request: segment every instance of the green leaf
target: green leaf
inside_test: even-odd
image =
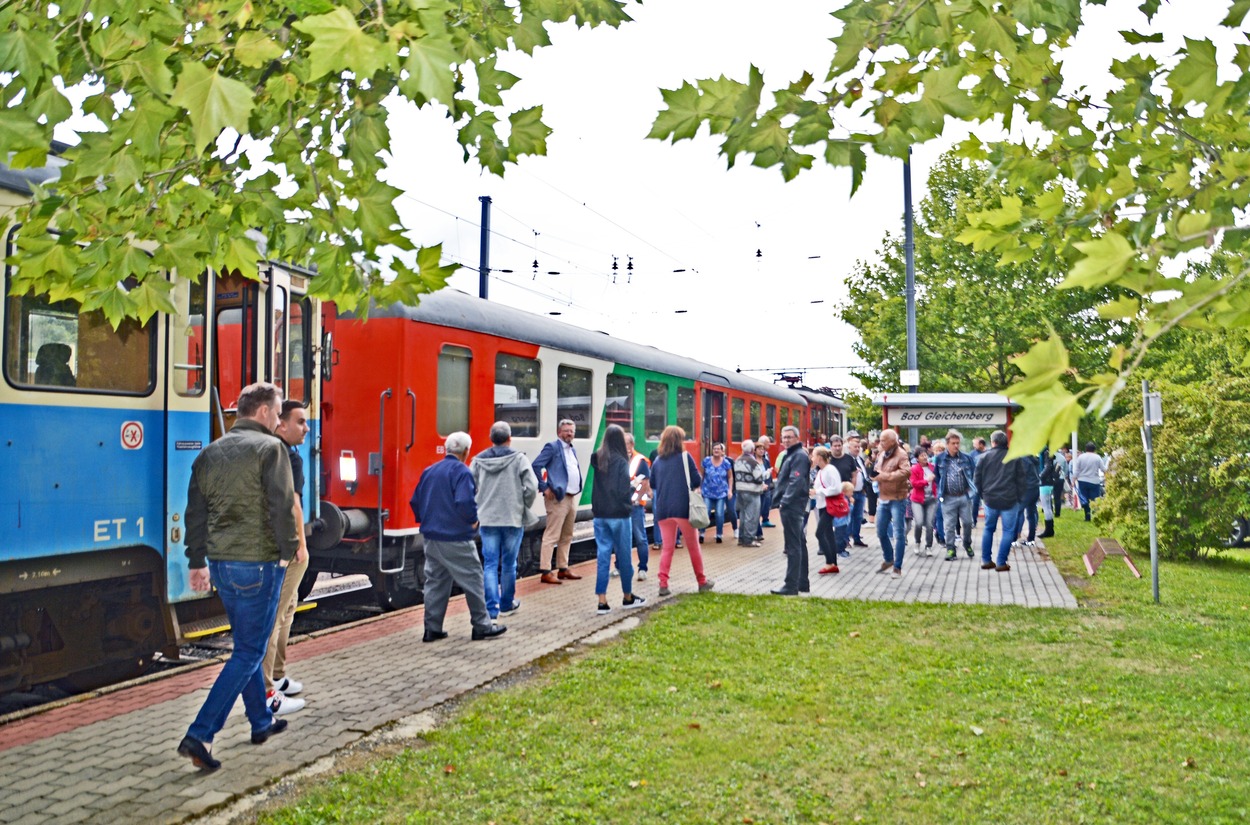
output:
[[[145,83],[160,94],[167,97],[173,93],[173,75],[166,62],[166,58],[171,53],[168,48],[153,41],[143,49],[133,55],[132,59]]]
[[[1177,222],[1177,228],[1178,236],[1182,238],[1190,238],[1205,233],[1212,221],[1212,214],[1203,212],[1190,212],[1181,216]]]
[[[511,128],[509,140],[509,159],[514,161],[522,155],[545,155],[547,150],[546,139],[552,130],[541,120],[543,107],[537,106],[513,113],[509,118]]]
[[[1216,52],[1214,43],[1204,40],[1194,40],[1187,37],[1186,42],[1185,56],[1169,74],[1167,84],[1175,94],[1173,105],[1178,107],[1187,101],[1210,102],[1214,100],[1218,91]]]
[[[1096,308],[1099,316],[1105,319],[1135,318],[1141,309],[1140,300],[1129,297],[1122,297]]]
[[[700,104],[699,89],[687,82],[677,89],[660,91],[667,108],[659,112],[647,137],[660,140],[671,137],[672,142],[693,138],[696,134],[703,120]]]
[[[359,227],[366,236],[384,242],[388,241],[392,236],[398,234],[394,228],[401,223],[392,202],[404,192],[381,181],[375,180],[364,193],[357,196],[356,215]]]
[[[1035,343],[1027,353],[1009,359],[1027,376],[1022,381],[1012,386],[1012,393],[1018,395],[1029,395],[1040,391],[1056,383],[1069,370],[1069,360],[1068,353],[1061,339],[1052,331],[1047,339]]]
[[[476,63],[475,68],[478,79],[479,91],[478,97],[482,103],[495,106],[502,106],[503,102],[500,93],[512,88],[521,78],[510,73],[496,68],[496,58],[492,58]]]
[[[435,100],[450,104],[455,94],[454,75],[451,66],[461,59],[450,40],[442,37],[427,36],[409,42],[409,54],[404,64],[407,76],[400,81],[400,89],[409,99],[417,100],[418,96],[431,101]]]
[[[233,52],[235,59],[245,66],[258,68],[284,55],[284,48],[262,31],[249,30],[241,34],[237,41]]]
[[[850,194],[852,198],[862,183],[867,163],[867,157],[862,145],[858,141],[848,140],[831,140],[826,143],[825,161],[831,165],[836,166],[850,166],[852,174],[852,182]]]
[[[1160,32],[1145,34],[1133,31],[1121,31],[1120,34],[1126,43],[1133,45],[1138,45],[1144,43],[1163,43],[1163,34]]]
[[[46,150],[48,142],[44,127],[32,122],[14,111],[6,111],[0,119],[0,157],[7,157],[8,153],[29,149],[42,149]]]
[[[1025,406],[1014,418],[1007,460],[1031,460],[1046,446],[1057,446],[1066,442],[1079,427],[1084,412],[1078,398],[1056,381],[1043,390],[1025,395],[1017,392],[1014,385],[1009,392],[1010,396]]]
[[[258,271],[258,267],[261,257],[256,243],[248,237],[231,237],[225,249],[224,264],[226,271],[238,271],[243,277],[256,279]]]
[[[212,144],[223,129],[229,127],[243,134],[247,133],[248,118],[254,106],[254,98],[250,89],[241,82],[223,77],[200,63],[188,62],[183,65],[171,102],[187,111],[194,129],[195,149],[202,154],[206,146]]]
[[[1220,25],[1224,27],[1233,28],[1239,28],[1250,9],[1250,0],[1234,0],[1226,16]]]
[[[50,36],[39,30],[24,30],[20,28],[9,32],[0,33],[0,66],[5,71],[15,70],[30,83],[43,74],[45,67],[55,68],[57,64],[55,47]]]
[[[1061,185],[1055,185],[1034,200],[1034,204],[1037,209],[1037,217],[1043,221],[1050,221],[1057,217],[1065,209],[1065,191]]]
[[[1108,231],[1104,236],[1092,241],[1076,243],[1075,247],[1085,255],[1072,269],[1059,287],[1064,289],[1079,287],[1090,289],[1099,287],[1112,282],[1119,278],[1136,255],[1136,251],[1124,237],[1115,231]]]
[[[396,56],[395,45],[373,38],[361,29],[352,13],[343,7],[337,7],[327,14],[312,16],[293,24],[292,28],[311,36],[313,41],[308,50],[310,57],[309,80],[315,80],[333,71],[351,70],[359,79],[366,79],[394,62]]]

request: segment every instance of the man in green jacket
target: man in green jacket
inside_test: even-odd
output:
[[[262,382],[243,388],[237,403],[237,418],[230,432],[207,447],[194,462],[185,516],[186,544],[192,590],[207,591],[214,584],[225,608],[233,633],[233,650],[177,751],[203,770],[215,770],[222,764],[211,755],[211,744],[240,694],[252,729],[251,742],[258,745],[287,727],[287,720],[275,719],[265,699],[265,685],[261,667],[274,622],[285,571],[300,545],[291,467],[283,442],[275,436],[283,399],[281,391],[273,384]]]

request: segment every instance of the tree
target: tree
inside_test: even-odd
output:
[[[166,269],[196,277],[207,268],[236,270],[254,277],[261,255],[316,266],[311,292],[352,307],[368,299],[409,301],[442,285],[454,268],[439,266],[441,248],[413,249],[391,203],[401,191],[382,181],[392,148],[384,103],[392,98],[447,108],[465,153],[496,174],[523,155],[545,153],[548,132],[541,106],[509,112],[503,96],[520,78],[496,67],[497,55],[510,49],[528,53],[550,43],[545,25],[572,19],[579,25],[618,25],[628,20],[624,0],[422,0],[337,5],[331,0],[205,0],[193,3],[146,0],[28,0],[0,3],[0,155],[18,168],[45,164],[54,129],[76,113],[67,88],[85,94],[80,113],[97,118],[96,131],[80,131],[81,142],[64,151],[60,179],[9,218],[23,224],[12,291],[48,293],[53,300],[78,299],[85,311],[101,308],[112,323],[173,309]],[[382,278],[381,263],[395,251],[415,252],[415,268],[395,259],[393,281]]]
[[[929,194],[918,210],[915,235],[917,346],[918,362],[926,390],[941,392],[1000,392],[1023,375],[1012,360],[1050,327],[1072,342],[1073,364],[1083,372],[1104,362],[1114,347],[1128,341],[1127,326],[1119,321],[1102,319],[1090,308],[1087,295],[1057,288],[1062,276],[1029,263],[1001,264],[996,253],[976,251],[955,239],[973,213],[999,208],[1005,197],[1028,202],[1027,193],[1013,194],[991,177],[984,164],[946,155],[936,164],[929,177]],[[858,329],[861,337],[854,350],[870,367],[854,374],[871,390],[883,391],[897,386],[898,371],[906,367],[905,261],[901,239],[889,235],[877,262],[860,262],[848,280],[849,299],[835,310],[838,317]],[[1101,289],[1109,299],[1111,288]]]
[[[962,157],[991,161],[996,177],[1011,189],[1033,193],[1032,203],[1006,197],[999,208],[968,215],[968,228],[958,237],[977,251],[993,251],[1005,265],[1029,261],[1064,275],[1063,289],[1095,290],[1112,284],[1131,293],[1097,306],[1102,317],[1133,321],[1136,332],[1129,346],[1116,349],[1096,374],[1078,374],[1059,335],[1047,336],[1014,362],[1026,377],[1010,389],[1025,405],[1011,453],[1023,456],[1063,440],[1086,411],[1105,413],[1158,338],[1179,325],[1216,324],[1250,329],[1250,294],[1240,288],[1250,272],[1247,226],[1238,220],[1250,203],[1250,49],[1241,30],[1250,0],[1232,0],[1217,36],[1208,31],[1168,49],[1162,31],[1150,30],[1163,0],[1140,0],[1143,29],[1120,31],[1117,45],[1130,55],[1110,64],[1116,87],[1101,96],[1071,78],[1060,52],[1085,25],[1084,11],[1107,0],[858,0],[832,13],[842,24],[831,63],[819,84],[810,72],[772,94],[766,105],[764,76],[752,65],[746,83],[722,78],[701,80],[662,92],[666,106],[655,120],[650,136],[674,141],[693,137],[705,123],[731,165],[744,153],[759,167],[779,167],[788,180],[817,160],[852,169],[852,194],[859,185],[867,162],[866,147],[884,155],[903,158],[911,147],[942,135],[951,119],[990,126],[1008,136],[987,143],[974,137],[959,146]],[[1178,259],[1204,247],[1227,254],[1231,273],[1223,279],[1169,275]],[[1233,41],[1236,47],[1220,56],[1216,41]]]
[[[1155,389],[1163,391],[1164,423],[1154,429],[1153,435],[1160,556],[1167,559],[1194,558],[1221,547],[1235,519],[1249,515],[1250,492],[1250,378],[1218,376],[1196,384],[1157,383]],[[1126,394],[1129,404],[1125,415],[1111,424],[1106,448],[1112,458],[1107,477],[1106,496],[1096,506],[1098,521],[1110,524],[1129,549],[1142,554],[1149,551],[1149,525],[1147,511],[1144,451],[1139,428],[1142,420],[1140,393]],[[1212,405],[1211,398],[1221,398],[1222,404]]]

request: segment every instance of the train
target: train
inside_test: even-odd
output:
[[[383,609],[419,604],[423,580],[422,542],[408,502],[422,469],[442,455],[444,436],[459,429],[472,435],[475,453],[489,445],[488,430],[496,419],[512,423],[513,446],[534,458],[563,418],[576,422],[575,447],[584,468],[607,425],[617,423],[634,434],[640,452],[652,451],[664,426],[675,422],[689,434],[686,449],[698,458],[722,441],[734,455],[744,439],[796,425],[804,436],[845,430],[845,406],[836,397],[792,390],[658,349],[576,327],[449,289],[426,296],[418,306],[373,306],[364,317],[308,295],[313,271],[269,260],[255,273],[207,271],[194,280],[169,273],[177,312],[112,328],[98,311],[83,313],[75,301],[9,293],[12,272],[6,265],[0,420],[4,472],[0,474],[0,694],[56,681],[81,690],[140,673],[156,652],[175,657],[187,623],[214,611],[214,598],[190,589],[183,518],[191,465],[203,447],[230,429],[240,388],[265,379],[308,405],[310,432],[303,447],[305,512],[312,523],[309,572],[300,588],[305,597],[319,573],[366,574]],[[29,198],[31,183],[48,181],[56,171],[0,169],[0,214]],[[539,521],[525,539],[519,564],[523,573],[534,570],[544,521],[541,500],[534,505]],[[0,240],[10,261],[20,243],[20,227],[10,225]],[[579,505],[579,520],[589,520],[589,483]]]

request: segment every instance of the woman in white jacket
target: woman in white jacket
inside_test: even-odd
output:
[[[838,471],[831,463],[832,454],[828,448],[821,446],[813,449],[812,453],[813,461],[816,472],[811,491],[818,516],[816,535],[821,554],[826,558],[826,564],[818,573],[825,575],[838,572],[837,563],[837,549],[832,518],[826,508],[826,497],[840,495],[842,480]]]

